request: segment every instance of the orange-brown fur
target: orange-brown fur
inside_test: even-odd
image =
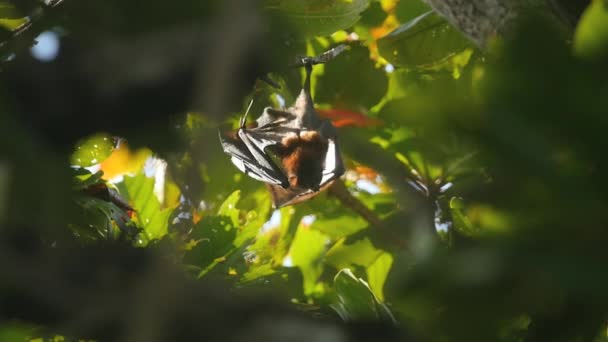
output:
[[[321,180],[325,157],[328,145],[327,140],[322,137],[319,133],[312,131],[305,131],[298,136],[292,135],[287,137],[282,141],[282,145],[279,151],[280,156],[291,186],[317,190]]]

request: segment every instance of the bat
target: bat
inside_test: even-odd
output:
[[[345,172],[337,139],[336,129],[330,121],[321,119],[315,110],[310,91],[310,78],[313,64],[324,63],[328,58],[328,52],[320,56],[303,58],[301,62],[306,70],[306,77],[303,87],[294,104],[286,109],[275,109],[267,106],[257,120],[257,127],[248,129],[245,125],[251,104],[241,120],[239,129],[224,136],[220,133],[220,139],[224,152],[231,156],[232,163],[242,172],[255,179],[266,183],[271,194],[274,207],[277,208],[302,202],[313,197],[330,186],[333,182]],[[334,55],[345,49],[341,47]]]

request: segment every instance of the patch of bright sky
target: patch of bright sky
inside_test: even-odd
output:
[[[301,224],[308,226],[309,226],[314,222],[316,218],[315,215],[305,215],[301,220]]]
[[[294,266],[293,261],[290,255],[288,255],[283,259],[282,266],[287,267],[292,267]]]
[[[453,183],[449,182],[440,187],[440,192],[444,192],[451,188],[453,185]]]
[[[283,108],[285,107],[285,100],[281,95],[277,93],[278,94],[274,94],[276,95],[276,99],[279,104],[280,107]]]
[[[359,179],[356,183],[357,187],[364,191],[365,191],[373,195],[373,194],[377,194],[381,192],[380,188],[377,185],[370,181],[366,179]]]
[[[59,37],[56,32],[50,31],[43,31],[36,39],[37,43],[31,47],[30,52],[33,57],[43,62],[48,62],[54,60],[57,56],[59,52],[60,46],[60,42]]]
[[[276,227],[280,224],[281,219],[281,215],[280,210],[275,210],[271,216],[271,218],[265,223],[263,225],[261,229],[261,233],[265,233]]]

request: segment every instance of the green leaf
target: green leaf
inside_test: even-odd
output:
[[[190,237],[199,243],[184,255],[184,261],[186,264],[195,265],[202,270],[199,276],[201,276],[208,272],[220,262],[224,261],[229,253],[234,250],[233,243],[236,231],[228,217],[214,216],[205,217],[194,227]]]
[[[583,14],[579,23],[576,29],[574,40],[574,49],[577,54],[584,57],[593,58],[600,58],[605,57],[608,53],[608,7],[604,1],[600,0],[594,0],[588,7]]]
[[[256,279],[274,274],[277,270],[271,264],[267,263],[267,264],[256,265],[252,267],[241,277],[240,282],[243,283],[255,280]]]
[[[240,211],[235,207],[240,198],[240,190],[232,192],[221,205],[218,211],[217,215],[211,215],[204,217],[194,228],[190,236],[193,239],[198,242],[196,246],[187,252],[184,257],[184,261],[188,264],[197,265],[202,269],[198,276],[203,276],[221,262],[224,262],[229,255],[236,250],[234,242],[240,225],[239,220]]]
[[[320,231],[334,239],[336,239],[351,235],[367,227],[368,223],[363,219],[360,216],[354,215],[345,210],[343,210],[333,215],[329,216],[325,215],[319,215],[312,225],[313,229]]]
[[[350,267],[354,265],[364,267],[366,270],[370,287],[376,297],[382,300],[384,298],[383,291],[384,284],[392,265],[393,259],[390,254],[374,247],[367,237],[349,245],[344,245],[344,239],[337,242],[327,253],[326,258],[326,262],[338,269],[342,269]]]
[[[464,203],[462,199],[463,198],[453,197],[449,201],[450,211],[455,229],[465,236],[473,237],[479,234],[479,230],[472,224],[468,218],[464,213]]]
[[[327,36],[339,30],[348,28],[355,24],[360,18],[361,13],[369,6],[369,0],[301,0],[297,1],[289,0],[266,0],[264,8],[266,11],[274,15],[285,18],[305,37],[322,36]]]
[[[379,300],[384,301],[384,285],[392,266],[393,262],[393,258],[391,254],[384,252],[383,251],[376,259],[366,270],[369,287]]]
[[[103,175],[103,171],[99,171],[93,174],[88,170],[84,168],[80,168],[73,170],[74,177],[73,180],[74,181],[73,188],[75,190],[82,190],[94,185],[104,183],[104,182],[101,178]]]
[[[385,37],[378,41],[379,52],[387,61],[396,66],[410,68],[430,68],[442,63],[451,57],[473,46],[460,32],[455,29],[444,19],[432,11],[421,15],[402,25]]]
[[[168,228],[168,220],[173,209],[171,208],[161,209],[160,203],[154,193],[154,179],[146,177],[144,173],[140,172],[139,174],[133,177],[126,176],[123,182],[117,186],[121,191],[121,195],[126,199],[136,211],[138,224],[143,230],[148,240],[160,239],[167,234]]]
[[[364,238],[350,245],[344,245],[344,240],[341,240],[334,245],[327,253],[326,260],[327,263],[339,269],[349,267],[353,265],[357,265],[367,267],[373,263],[382,253],[382,251],[374,247],[368,238]]]
[[[258,199],[257,206],[257,210],[249,211],[246,215],[246,222],[240,227],[234,242],[235,247],[240,247],[247,241],[254,238],[258,233],[269,216],[271,208],[271,201],[269,196],[264,196]]]
[[[11,31],[16,29],[27,22],[28,19],[24,17],[25,18],[11,19],[1,19],[0,17],[0,27],[7,29]],[[3,37],[5,32],[3,32],[2,31]]]
[[[320,232],[304,226],[300,226],[293,241],[289,254],[294,265],[299,267],[302,273],[304,293],[309,296],[315,293],[317,288],[317,282],[323,271],[323,257],[326,251],[326,245],[328,241],[328,237]]]
[[[373,320],[385,320],[394,323],[395,319],[389,309],[375,297],[368,284],[362,279],[355,276],[350,269],[346,268],[339,271],[334,279],[334,286],[338,301],[330,306],[340,315],[343,320],[348,321]]]
[[[257,237],[255,242],[249,249],[256,254],[263,263],[270,262],[276,265],[281,265],[288,252],[298,230],[303,215],[292,207],[285,207],[280,209],[281,220],[279,225],[268,230]]]
[[[89,196],[79,196],[74,199],[80,208],[73,216],[70,227],[75,234],[81,238],[87,238],[93,240],[97,239],[101,237],[107,238],[116,237],[118,232],[115,227],[132,235],[136,234],[138,230],[125,211],[117,206],[113,203],[97,198]],[[116,223],[116,227],[111,223]]]
[[[72,155],[71,160],[71,164],[83,167],[88,167],[100,163],[108,157],[109,157],[114,148],[113,138],[106,134],[96,134],[78,142],[75,151]]]
[[[239,221],[239,215],[240,211],[236,207],[237,202],[240,200],[240,191],[236,190],[229,196],[224,201],[221,205],[218,211],[217,215],[226,217],[230,218],[233,226],[237,226]]]

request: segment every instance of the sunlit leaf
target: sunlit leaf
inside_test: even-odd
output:
[[[393,258],[391,254],[384,252],[378,256],[374,262],[366,268],[367,277],[369,286],[372,291],[380,301],[384,301],[384,285],[387,279],[389,273],[393,264]]]
[[[450,199],[449,205],[451,214],[453,221],[454,227],[462,234],[466,236],[473,237],[479,233],[479,230],[473,226],[471,222],[464,213],[464,204],[461,198],[454,197]]]
[[[229,196],[224,201],[220,207],[217,214],[219,216],[223,216],[229,218],[231,221],[232,225],[237,226],[239,219],[239,211],[236,207],[237,202],[240,200],[240,191],[235,191]]]
[[[246,215],[246,222],[241,226],[239,231],[235,239],[234,243],[235,247],[240,247],[244,243],[249,240],[255,237],[258,233],[262,227],[269,215],[271,208],[271,201],[269,196],[263,196],[259,201],[256,210],[249,211]]]
[[[168,228],[168,220],[173,208],[162,209],[158,200],[154,193],[154,179],[146,177],[141,171],[138,175],[132,177],[127,176],[122,183],[118,184],[121,194],[131,205],[135,209],[138,225],[142,228],[145,235],[148,240],[160,239],[167,234]]]
[[[23,18],[16,18],[12,19],[8,18],[0,18],[0,26],[1,26],[9,30],[14,30],[18,28],[22,25],[26,23],[27,23],[28,19],[25,17],[21,17]]]
[[[271,261],[277,265],[281,265],[291,245],[300,224],[301,219],[303,215],[297,211],[292,207],[284,207],[280,209],[281,220],[278,227],[268,229],[257,237],[255,243],[251,246],[251,250],[256,252],[259,257],[263,260]]]
[[[194,228],[190,236],[198,241],[197,245],[185,253],[184,261],[187,264],[199,266],[201,271],[198,276],[202,276],[219,263],[224,261],[227,254],[233,250],[233,242],[235,235],[235,230],[231,223],[229,218],[217,216],[207,216],[200,221]]]
[[[601,0],[593,0],[583,14],[581,19],[576,29],[574,43],[574,49],[577,54],[586,57],[598,58],[605,57],[608,51],[608,7],[605,1]]]
[[[385,320],[391,322],[395,322],[393,315],[387,307],[376,298],[365,281],[355,276],[350,269],[341,269],[334,278],[334,288],[338,298],[338,302],[331,305],[334,310],[346,321],[373,320]]]
[[[164,199],[162,205],[163,208],[175,208],[179,205],[181,192],[179,188],[176,183],[167,179],[166,178],[164,186]]]
[[[134,151],[130,150],[127,143],[121,142],[108,158],[103,161],[100,166],[102,171],[104,172],[104,180],[110,180],[118,176],[131,173],[134,174],[140,171],[144,165],[146,159],[152,155],[151,151],[147,149],[141,149]]]
[[[360,15],[369,6],[369,0],[304,0],[300,1],[282,0],[266,0],[264,9],[272,14],[286,18],[293,25],[306,37],[329,35],[336,31],[347,28],[351,26],[360,19]]]
[[[303,287],[305,295],[311,295],[315,292],[318,279],[323,271],[323,257],[325,253],[328,237],[320,232],[306,227],[300,226],[291,246],[289,253],[289,257],[291,258],[293,265],[299,267],[303,276]]]
[[[440,63],[472,46],[468,40],[441,17],[434,12],[427,12],[404,24],[388,35],[378,41],[378,47],[381,55],[392,64],[396,66],[411,68],[428,68]]]
[[[256,279],[274,274],[277,270],[272,265],[267,263],[268,264],[264,264],[257,266],[257,265],[250,268],[241,278],[240,282],[248,282]]]
[[[100,163],[110,156],[114,148],[114,139],[110,136],[106,134],[97,134],[80,141],[76,146],[75,151],[72,155],[70,164],[85,167]]]
[[[345,245],[343,239],[337,243],[327,252],[326,261],[329,264],[334,266],[338,269],[345,268],[355,265],[366,267],[370,266],[383,252],[375,248],[369,239],[366,238],[349,245]]]

